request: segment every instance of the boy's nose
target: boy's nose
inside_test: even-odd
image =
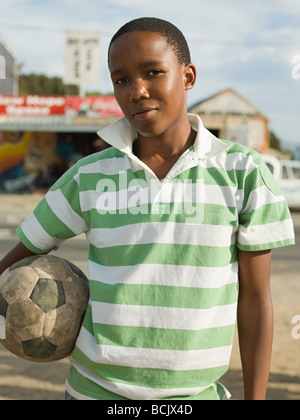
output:
[[[134,101],[139,100],[143,98],[149,99],[150,98],[150,94],[147,86],[146,85],[145,81],[141,80],[142,79],[138,79],[134,81],[133,81],[131,85],[130,98],[131,101]]]

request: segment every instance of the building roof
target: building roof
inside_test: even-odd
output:
[[[259,109],[254,106],[247,100],[233,89],[229,88],[213,95],[197,103],[190,107],[189,111],[193,113],[200,114],[223,114],[252,116],[259,116],[267,119],[267,117],[261,113]]]
[[[4,40],[2,36],[0,36],[0,43],[9,53],[15,60],[17,56],[17,55],[14,49]]]

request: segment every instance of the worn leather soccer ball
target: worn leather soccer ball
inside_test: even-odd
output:
[[[12,353],[26,360],[37,362],[49,362],[59,360],[69,356],[75,346],[76,340],[79,333],[88,302],[89,296],[88,280],[78,267],[66,260],[50,255],[43,255],[26,258],[7,269],[0,277],[0,342]]]

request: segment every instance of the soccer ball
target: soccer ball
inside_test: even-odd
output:
[[[26,360],[37,362],[50,362],[62,359],[69,356],[75,346],[89,299],[89,293],[88,280],[78,267],[68,261],[51,255],[47,256],[43,255],[26,258],[16,263],[6,270],[0,278],[0,325],[1,329],[0,342],[12,353]]]

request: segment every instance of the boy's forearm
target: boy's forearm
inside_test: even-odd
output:
[[[259,251],[244,251],[238,250],[239,270],[239,289],[238,312],[238,323],[240,350],[243,369],[245,399],[250,400],[264,400],[266,396],[267,387],[270,369],[273,335],[273,310],[270,286],[271,250]]]
[[[238,310],[238,323],[240,350],[243,369],[245,400],[265,400],[269,376],[271,359],[273,335],[273,310],[272,301],[271,297],[263,302],[254,303],[248,306],[240,304]]]
[[[28,257],[35,255],[37,255],[28,249],[20,242],[16,245],[16,247],[11,250],[0,262],[0,275],[9,267],[16,262]]]

